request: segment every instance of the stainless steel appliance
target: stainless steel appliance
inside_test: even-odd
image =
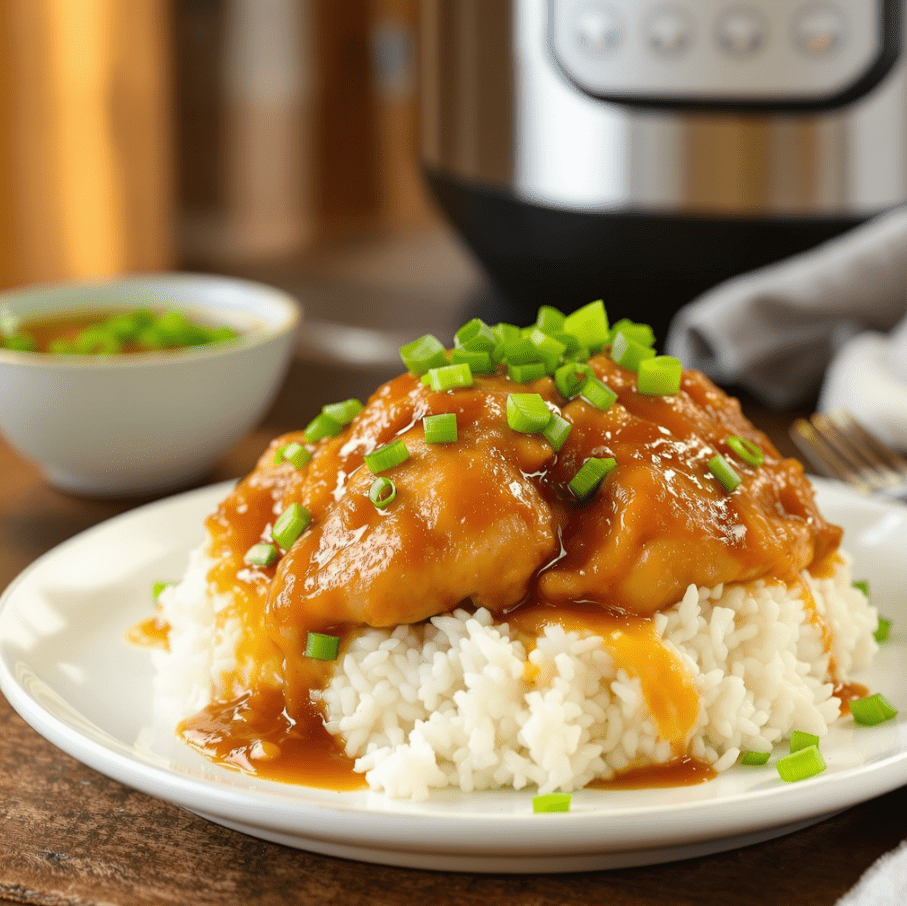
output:
[[[907,199],[907,68],[903,54],[904,0],[423,0],[421,27],[422,163],[438,202],[490,277],[502,315],[524,319],[542,302],[569,308],[603,296],[612,314],[653,322],[662,334],[675,309],[718,281],[809,247]]]

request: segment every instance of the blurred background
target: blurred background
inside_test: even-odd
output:
[[[478,278],[468,259],[450,240],[424,186],[418,166],[418,104],[416,90],[416,34],[420,0],[79,0],[8,0],[0,10],[0,287],[138,271],[181,269],[243,274],[303,291],[307,313],[329,311],[342,323],[345,309],[368,306],[377,324],[401,313],[384,311],[384,293],[399,307],[431,308],[424,294],[462,298]],[[370,299],[357,292],[357,277],[368,271]],[[439,271],[448,279],[446,288],[437,288]]]
[[[307,311],[301,349],[338,363],[396,367],[398,342],[430,330],[445,336],[473,312],[527,322],[541,302],[572,308],[604,295],[611,314],[653,322],[661,338],[675,309],[723,279],[803,250],[907,200],[907,75],[901,49],[904,20],[901,0],[798,0],[781,11],[771,3],[636,4],[621,0],[217,0],[6,0],[0,7],[0,287],[137,271],[185,269],[251,276],[296,292]]]

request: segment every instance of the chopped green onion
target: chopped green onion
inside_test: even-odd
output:
[[[456,388],[472,386],[473,382],[471,369],[467,363],[452,364],[433,368],[428,371],[428,383],[433,391],[440,392]]]
[[[309,511],[297,502],[286,508],[274,524],[271,534],[273,540],[285,550],[289,549],[311,522],[311,517]]]
[[[546,371],[554,373],[567,347],[535,326],[528,335],[528,339],[536,349],[539,359],[545,363]]]
[[[382,509],[388,506],[396,498],[396,487],[393,481],[386,477],[381,476],[375,479],[369,490],[368,496],[370,500],[378,509]]]
[[[285,461],[291,463],[296,469],[300,468],[312,459],[312,455],[307,449],[297,442],[291,442],[278,448],[275,452],[274,464],[278,465]]]
[[[275,545],[268,543],[262,542],[251,546],[244,556],[244,562],[249,565],[263,567],[270,565],[277,559],[278,553]]]
[[[154,601],[157,601],[162,591],[173,583],[172,582],[159,580],[154,582],[152,585],[152,597]]]
[[[338,435],[341,431],[343,426],[335,419],[324,412],[320,412],[306,427],[303,432],[307,442],[314,443],[322,439]]]
[[[400,347],[399,352],[403,363],[412,374],[418,376],[427,372],[431,369],[445,365],[447,361],[447,354],[443,345],[432,334],[427,334],[409,343]]]
[[[544,333],[553,335],[565,330],[565,315],[559,310],[552,306],[543,305],[538,310],[536,322],[536,327]]]
[[[873,634],[876,641],[879,643],[886,641],[889,637],[891,625],[891,620],[880,616],[878,619],[878,624],[876,629]]]
[[[450,354],[449,361],[451,365],[464,363],[468,365],[472,374],[493,374],[497,368],[497,364],[493,359],[490,351],[473,349],[466,347],[455,347]]]
[[[898,710],[879,692],[860,699],[850,701],[849,706],[855,722],[865,726],[870,726],[878,724],[893,718],[898,714]]]
[[[760,447],[750,440],[736,436],[730,436],[726,441],[728,447],[743,460],[751,465],[757,467],[762,465],[764,461],[764,454]]]
[[[819,743],[819,736],[798,730],[794,730],[791,735],[790,740],[790,746],[789,750],[791,754],[810,746],[814,746],[818,747]]]
[[[538,361],[519,364],[515,364],[508,362],[507,368],[508,376],[513,383],[527,383],[545,376],[546,372],[546,368],[545,363]]]
[[[496,344],[496,337],[491,327],[478,318],[474,318],[462,326],[455,334],[455,343],[457,347],[462,347],[474,351],[483,351],[490,352]]]
[[[743,753],[740,763],[744,765],[763,765],[767,763],[770,757],[771,752],[763,752],[750,750]]]
[[[632,371],[638,371],[641,362],[647,359],[656,357],[655,351],[634,339],[624,332],[616,332],[611,347],[611,358],[621,366]]]
[[[520,336],[505,341],[503,345],[503,360],[512,365],[518,365],[540,361],[539,351],[527,336]]]
[[[539,433],[543,431],[551,420],[552,413],[541,396],[536,393],[510,393],[507,399],[506,412],[508,425],[514,430],[521,433],[530,434]]]
[[[374,475],[394,467],[407,460],[410,454],[404,442],[398,439],[365,455],[364,459],[367,466]]]
[[[865,597],[870,598],[870,593],[869,584],[867,580],[856,580],[852,582],[852,586],[862,592]]]
[[[572,798],[572,795],[567,793],[552,793],[533,797],[532,804],[534,813],[546,813],[569,812]]]
[[[778,772],[782,780],[786,782],[796,782],[816,775],[826,770],[826,764],[817,746],[808,746],[778,760],[777,765]]]
[[[566,398],[570,399],[578,395],[587,379],[594,376],[591,367],[582,362],[569,362],[559,367],[555,373],[555,383],[560,393]]]
[[[448,443],[457,441],[457,417],[455,413],[436,414],[423,417],[424,438],[426,443]]]
[[[590,457],[583,464],[569,483],[568,486],[578,500],[582,501],[588,498],[597,488],[606,475],[616,466],[615,458],[600,458]]]
[[[311,658],[326,661],[332,661],[337,659],[339,648],[339,637],[315,632],[309,632],[306,639],[305,656]]]
[[[519,339],[521,332],[520,328],[516,325],[504,322],[500,322],[491,329],[497,343],[502,343]]]
[[[0,335],[0,347],[15,351],[28,352],[34,352],[37,348],[33,337],[26,332],[18,332],[4,338]]]
[[[332,418],[341,425],[349,424],[353,419],[357,415],[363,410],[363,405],[359,400],[352,398],[344,401],[325,405],[322,409],[322,413]]]
[[[682,373],[682,365],[679,359],[671,356],[663,355],[645,359],[639,363],[637,385],[639,392],[648,395],[676,395],[680,389]]]
[[[555,452],[560,451],[564,445],[572,429],[572,424],[557,414],[552,414],[551,419],[546,427],[542,431],[543,436],[549,443]]]
[[[645,347],[653,347],[655,342],[654,333],[650,325],[643,323],[638,323],[624,317],[614,324],[611,329],[609,335],[612,342],[618,333],[623,333],[629,339],[631,339]]]
[[[617,399],[617,394],[595,376],[590,376],[583,384],[580,394],[581,398],[599,410],[604,411],[608,409]]]
[[[593,352],[599,352],[609,340],[609,331],[608,320],[602,300],[598,300],[582,307],[567,315],[564,322],[564,330],[574,335],[581,344]]]
[[[713,474],[730,494],[741,482],[740,478],[737,474],[721,455],[717,454],[708,461],[708,467]]]

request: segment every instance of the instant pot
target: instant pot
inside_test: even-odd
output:
[[[423,0],[421,24],[421,154],[425,175],[441,208],[487,273],[494,292],[493,316],[527,321],[541,303],[568,309],[604,297],[612,318],[626,316],[654,324],[662,338],[671,316],[680,306],[719,281],[810,247],[907,200],[907,69],[903,54],[904,0],[671,0]]]

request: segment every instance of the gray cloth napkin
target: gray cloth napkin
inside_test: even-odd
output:
[[[770,406],[784,408],[810,399],[823,384],[820,408],[849,408],[886,439],[907,450],[907,206],[880,216],[806,253],[725,282],[687,305],[674,317],[666,342],[666,351],[718,381],[744,387]]]

